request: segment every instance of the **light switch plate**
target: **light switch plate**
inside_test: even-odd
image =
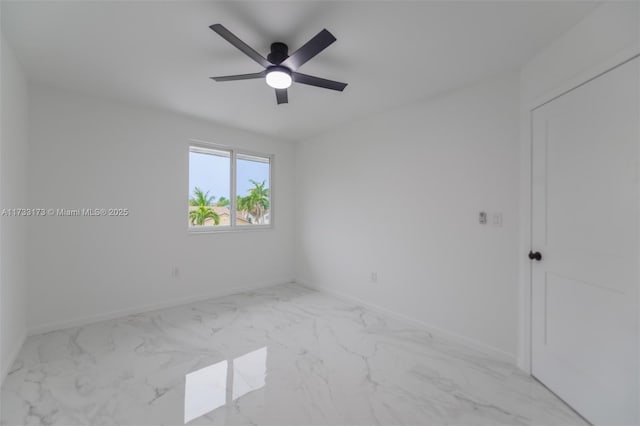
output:
[[[485,212],[480,212],[479,215],[479,223],[483,225],[487,224],[487,213]]]
[[[493,213],[492,220],[494,226],[501,227],[503,222],[502,213]]]

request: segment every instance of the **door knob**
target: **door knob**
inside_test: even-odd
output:
[[[530,251],[528,255],[529,259],[539,261],[541,261],[542,257],[541,253],[539,252],[534,252]]]

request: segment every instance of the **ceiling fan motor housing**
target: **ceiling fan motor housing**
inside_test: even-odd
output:
[[[271,44],[271,53],[268,53],[267,60],[273,64],[278,65],[286,59],[288,58],[288,47],[285,43],[279,42],[275,42]]]

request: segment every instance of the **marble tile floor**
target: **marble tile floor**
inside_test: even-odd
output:
[[[544,387],[512,366],[455,343],[436,338],[421,330],[342,300],[292,284],[288,284],[44,334],[28,338],[1,389],[1,425],[302,425],[582,425],[586,424]]]

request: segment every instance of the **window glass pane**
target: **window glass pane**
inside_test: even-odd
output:
[[[270,209],[271,205],[270,194],[270,159],[267,157],[254,156],[242,154],[236,156],[237,161],[236,166],[237,211],[236,222],[238,226],[244,226],[253,224],[260,225],[271,224],[271,214]]]
[[[230,152],[219,150],[214,150],[191,146],[189,156],[189,214],[188,218],[190,227],[209,226],[230,226],[230,170],[231,159]]]

